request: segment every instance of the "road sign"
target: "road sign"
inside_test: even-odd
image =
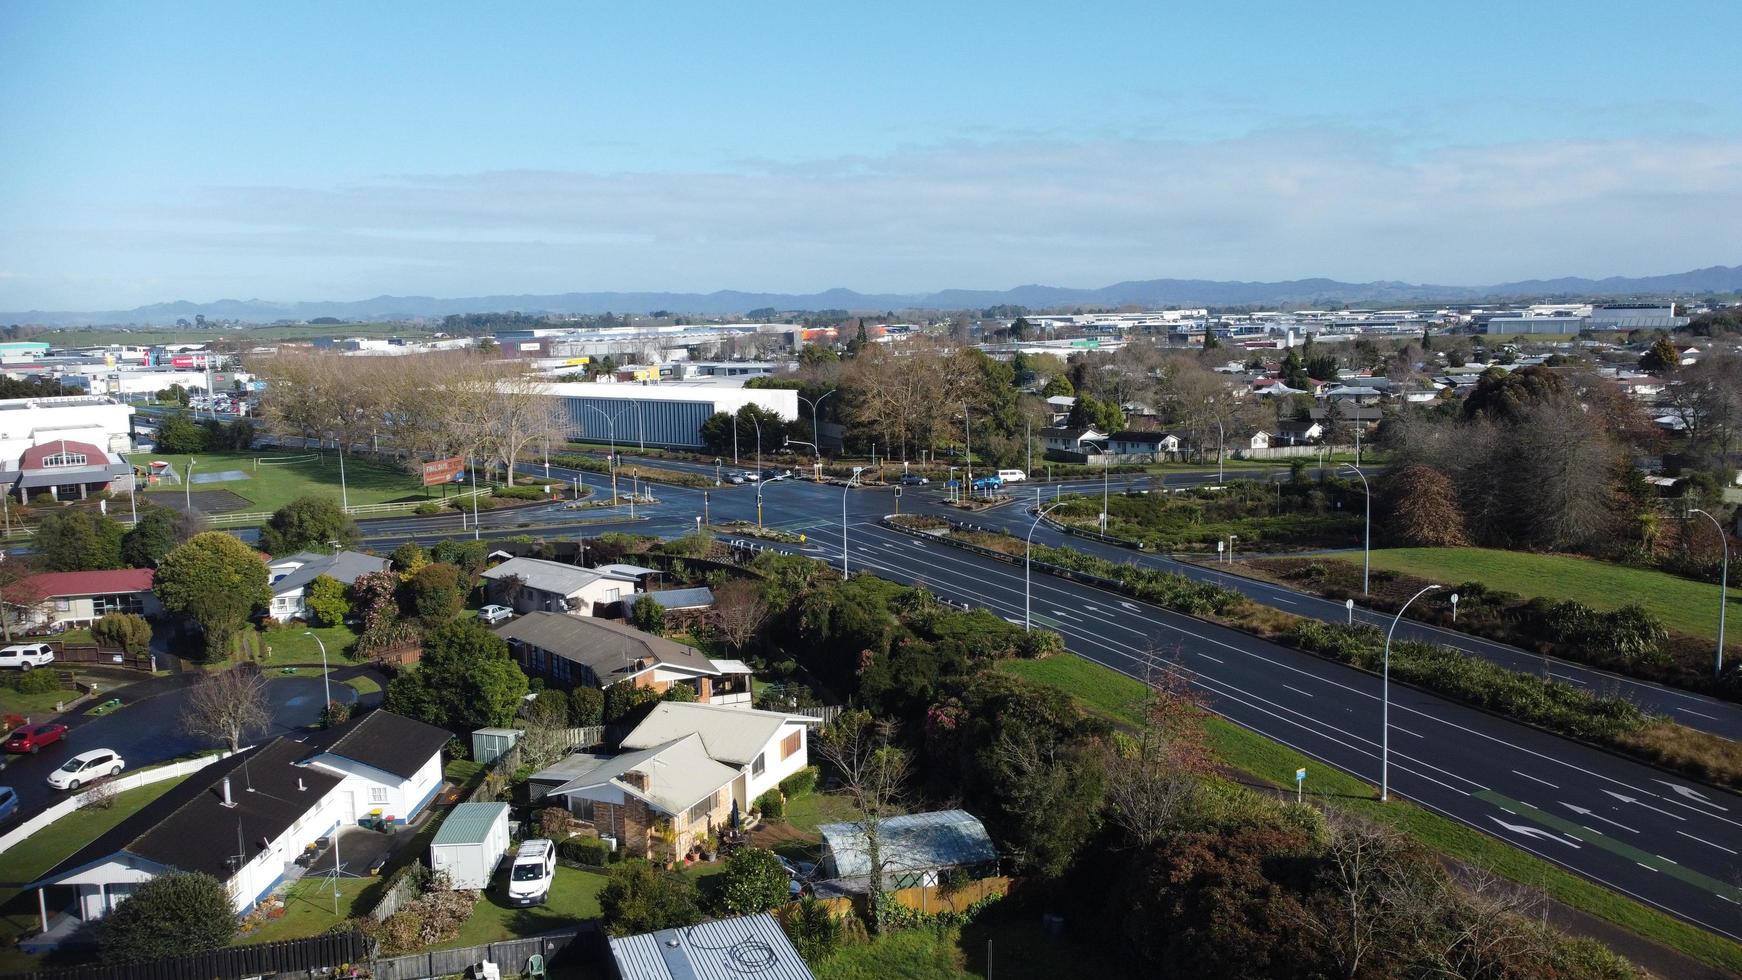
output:
[[[455,481],[463,473],[465,466],[462,456],[430,461],[422,465],[422,482],[424,486],[431,486]]]
[[[1297,803],[1303,802],[1304,786],[1304,782],[1307,770],[1303,767],[1297,769],[1295,776],[1297,783]]]

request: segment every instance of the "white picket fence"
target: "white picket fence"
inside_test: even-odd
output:
[[[105,784],[106,789],[110,787],[116,792],[129,790],[160,781],[182,777],[216,763],[230,754],[226,753],[176,762],[115,777]],[[91,799],[92,791],[88,790],[69,796],[33,817],[12,828],[0,837],[0,854],[4,852],[40,830],[80,808]]]

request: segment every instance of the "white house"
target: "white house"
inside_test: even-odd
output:
[[[1270,447],[1271,443],[1271,436],[1268,432],[1262,431],[1257,431],[1251,435],[1248,441],[1248,448],[1253,449],[1266,449]]]
[[[154,573],[152,569],[116,569],[95,571],[42,573],[7,585],[4,590],[7,620],[13,625],[77,625],[88,624],[110,613],[131,613],[154,617],[160,608],[152,589]]]
[[[634,596],[639,578],[630,574],[587,568],[549,560],[518,557],[509,560],[483,573],[493,601],[509,606],[522,613],[542,611],[592,615],[595,608]]]
[[[651,747],[691,733],[699,734],[709,758],[737,769],[743,778],[734,785],[734,798],[744,807],[788,777],[808,765],[808,727],[819,722],[815,718],[746,708],[694,703],[662,702],[620,744],[625,751]]]
[[[1183,443],[1176,434],[1157,431],[1125,430],[1111,434],[1108,438],[1107,446],[1110,453],[1118,459],[1140,462],[1157,462],[1178,456]]]
[[[342,779],[336,791],[338,816],[353,824],[375,815],[388,822],[403,824],[415,818],[434,798],[441,785],[443,773],[441,750],[452,736],[446,730],[380,709],[364,714],[359,720],[310,738],[309,744],[318,751],[308,757],[304,765],[338,775]]]
[[[1046,450],[1055,452],[1081,454],[1097,451],[1098,446],[1107,438],[1107,434],[1090,427],[1077,429],[1069,428],[1044,428],[1039,432]]]
[[[389,559],[347,550],[331,554],[303,552],[270,561],[268,567],[272,598],[268,613],[275,621],[284,622],[306,615],[305,599],[307,588],[317,578],[323,575],[334,579],[344,585],[350,585],[363,575],[388,570],[392,564]]]

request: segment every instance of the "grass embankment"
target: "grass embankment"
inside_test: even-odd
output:
[[[170,462],[180,480],[186,480],[188,460],[194,460],[193,474],[241,473],[243,478],[192,484],[192,491],[228,491],[245,499],[250,505],[242,510],[263,512],[275,510],[300,496],[311,494],[341,497],[338,456],[332,452],[312,454],[318,458],[304,462],[256,465],[256,460],[307,456],[311,454],[285,449],[195,454],[153,455],[150,459]],[[419,480],[403,468],[379,463],[357,456],[346,456],[344,491],[350,506],[403,501],[421,502],[427,498]],[[148,490],[147,497],[183,495],[187,489],[180,481],[166,482]]]
[[[169,779],[117,794],[108,809],[82,808],[60,819],[0,854],[0,932],[0,972],[28,971],[41,965],[42,957],[24,955],[15,948],[16,939],[40,930],[38,905],[34,895],[23,893],[22,885],[34,880],[178,784],[180,779]]]
[[[1359,544],[1361,524],[1353,486],[1342,480],[1273,483],[1248,479],[1235,479],[1218,488],[1199,487],[1135,494],[1119,494],[1116,480],[1106,503],[1109,518],[1106,532],[1115,537],[1142,543],[1147,549],[1161,551],[1214,551],[1217,543],[1237,534],[1241,548],[1287,549],[1345,547]],[[1103,501],[1099,493],[1086,492],[1068,498],[1050,514],[1055,521],[1086,530],[1097,529]]]
[[[1512,592],[1528,598],[1571,599],[1598,610],[1607,611],[1629,604],[1639,604],[1672,631],[1716,641],[1720,587],[1654,570],[1634,568],[1587,558],[1478,548],[1405,548],[1375,550],[1372,554],[1372,567],[1448,584],[1478,580],[1492,590]],[[1360,555],[1335,558],[1359,566]]]
[[[1539,890],[1568,907],[1605,919],[1644,937],[1725,970],[1742,973],[1742,947],[1613,892],[1450,819],[1398,799],[1381,804],[1372,785],[1222,719],[1209,718],[1206,729],[1215,752],[1225,764],[1273,788],[1293,789],[1296,768],[1308,768],[1307,788],[1321,801],[1406,833],[1432,849],[1464,863],[1485,868],[1508,879]],[[1008,661],[999,665],[1001,670],[1065,691],[1091,710],[1114,721],[1133,725],[1141,722],[1137,708],[1145,697],[1145,684],[1105,667],[1075,656],[1063,655],[1035,661]]]
[[[696,488],[712,488],[716,485],[713,477],[690,472],[651,466],[637,463],[617,466],[619,493],[628,493],[632,477],[640,481]],[[558,454],[552,456],[550,462],[554,465],[584,472],[609,476],[611,469],[609,462],[589,456],[574,454]],[[609,484],[608,478],[604,485],[608,490]]]
[[[0,715],[17,714],[37,721],[54,712],[57,704],[71,701],[78,696],[78,692],[70,689],[60,689],[44,692],[22,693],[9,687],[0,686]]]

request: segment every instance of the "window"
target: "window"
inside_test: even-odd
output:
[[[765,753],[758,755],[752,763],[752,776],[761,776],[765,771]]]
[[[370,788],[370,802],[373,804],[386,804],[388,801],[388,792],[385,787],[375,786]]]
[[[682,818],[682,824],[687,825],[693,825],[706,819],[716,808],[720,802],[723,790],[717,790],[708,797],[687,810]]]
[[[142,601],[136,593],[96,596],[92,599],[94,615],[98,617],[111,613],[140,613],[143,609]]]
[[[87,461],[87,456],[82,453],[69,453],[63,452],[47,456],[42,461],[43,467],[84,466]]]
[[[783,762],[801,750],[803,736],[802,731],[795,731],[784,739],[781,746],[781,758]]]

